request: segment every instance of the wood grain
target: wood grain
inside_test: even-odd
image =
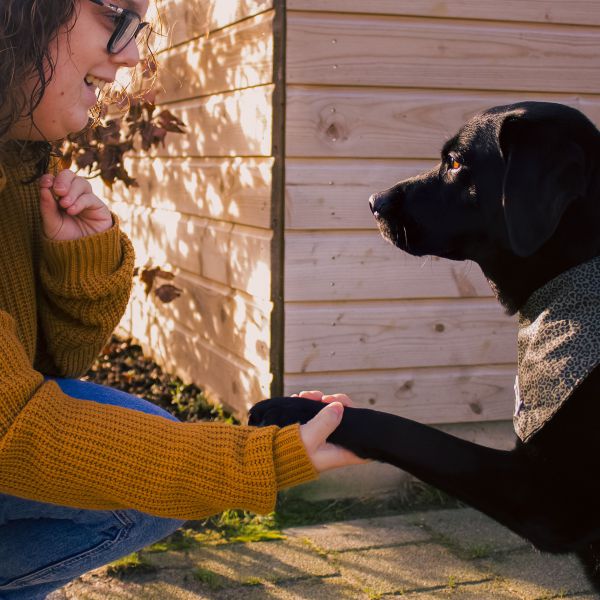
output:
[[[596,0],[542,0],[503,0],[499,2],[492,0],[370,0],[368,4],[361,0],[287,0],[286,5],[288,10],[323,11],[345,13],[363,13],[433,17],[445,19],[478,19],[504,21],[525,21],[545,23],[560,23],[584,25],[600,25],[600,14]]]
[[[289,12],[288,17],[287,80],[292,84],[312,84],[502,90],[596,93],[600,92],[600,82],[595,75],[600,67],[600,54],[596,51],[598,34],[594,28],[462,22],[396,17],[329,15]]]
[[[272,83],[273,79],[273,38],[272,31],[274,11],[269,11],[216,32],[177,46],[160,55],[160,66],[157,86],[159,102],[166,103]]]
[[[371,300],[422,298],[466,298],[491,296],[490,286],[477,265],[473,263],[444,260],[437,257],[413,257],[384,241],[377,230],[368,231],[316,233],[288,232],[286,236],[285,257],[285,297],[287,302],[298,301]]]
[[[313,87],[290,86],[288,90],[286,111],[287,125],[286,153],[288,157],[321,157],[438,159],[444,141],[453,135],[466,120],[478,112],[494,106],[521,101],[525,99],[561,102],[582,110],[593,122],[600,123],[600,99],[593,95],[559,94],[526,94],[511,92],[499,93],[472,91],[395,90],[379,88]]]
[[[266,229],[270,228],[271,198],[272,158],[175,158],[171,159],[155,158],[128,158],[125,165],[132,176],[136,178],[139,186],[127,189],[114,187],[113,200],[190,215]]]
[[[286,342],[285,367],[287,373],[305,373],[322,371],[394,369],[416,367],[481,365],[514,363],[516,356],[516,320],[506,316],[495,300],[463,300],[443,301],[352,302],[335,304],[286,304]]]
[[[266,85],[253,88],[209,96],[179,103],[159,106],[167,108],[187,126],[186,133],[167,136],[165,146],[148,152],[149,156],[172,157],[199,157],[272,156],[272,101],[273,85]]]
[[[289,395],[305,390],[319,389],[329,393],[347,393],[357,407],[371,408],[429,424],[494,421],[512,418],[514,399],[513,387],[516,367],[508,366],[428,368],[387,371],[368,371],[297,374],[287,374],[285,392]]]
[[[123,203],[115,203],[110,206],[120,218],[123,229],[133,239],[138,265],[148,264],[178,268],[206,279],[246,293],[260,300],[270,301],[270,281],[271,231],[183,215],[176,212],[134,206]]]
[[[384,190],[401,180],[411,177],[432,167],[436,161],[394,160],[383,159],[367,160],[339,159],[299,159],[289,158],[286,162],[286,181],[285,196],[286,204],[285,225],[288,230],[308,229],[313,230],[360,229],[373,230],[375,223],[368,205],[368,198],[375,192]]]
[[[203,340],[205,344],[213,345],[225,353],[231,354],[262,371],[269,372],[270,321],[271,303],[267,301],[261,301],[246,294],[197,276],[176,269],[173,283],[182,290],[181,296],[175,300],[166,304],[160,301],[153,293],[147,296],[143,285],[137,279],[133,292],[133,301],[144,306],[144,310],[161,320],[168,329],[177,327]],[[158,285],[165,282],[160,279]]]
[[[181,44],[198,37],[207,35],[214,31],[228,26],[273,8],[273,0],[228,0],[224,2],[220,0],[159,0],[159,10],[164,26],[162,32],[165,36],[163,43],[164,47],[172,47]]]

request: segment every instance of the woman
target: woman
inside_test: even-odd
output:
[[[255,429],[216,423],[181,423],[159,408],[128,394],[77,380],[87,370],[122,315],[129,296],[134,259],[131,244],[119,229],[118,221],[84,179],[67,170],[46,174],[49,143],[86,127],[100,87],[113,81],[119,68],[132,68],[140,61],[135,36],[147,26],[142,21],[148,0],[41,0],[1,0],[0,13],[0,199],[3,209],[0,221],[0,547],[0,597],[13,600],[42,598],[78,575],[166,536],[188,518],[201,518],[229,508],[241,508],[264,513],[273,509],[277,490],[313,479],[319,471],[360,461],[353,454],[324,442],[341,418],[343,405],[334,401],[314,420],[301,427]]]

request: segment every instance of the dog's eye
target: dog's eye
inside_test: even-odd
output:
[[[449,157],[448,160],[448,166],[449,170],[453,170],[454,171],[458,170],[462,167],[462,163],[460,163],[457,159],[453,157]]]

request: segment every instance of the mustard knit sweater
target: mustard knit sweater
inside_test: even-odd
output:
[[[43,374],[75,378],[85,373],[118,322],[126,306],[130,290],[134,258],[131,244],[116,224],[106,232],[73,241],[50,241],[42,235],[37,183],[21,184],[33,172],[30,167],[22,166],[0,169],[0,200],[2,215],[0,222],[0,492],[34,500],[88,509],[116,509],[131,508],[157,515],[185,519],[198,519],[233,507],[264,513],[273,510],[277,490],[313,479],[317,475],[301,441],[298,426],[257,428],[216,423],[182,423],[124,408],[74,399],[64,394],[55,382],[45,380]]]

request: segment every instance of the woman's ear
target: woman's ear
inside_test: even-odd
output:
[[[573,141],[562,139],[550,120],[529,119],[525,114],[519,113],[507,117],[501,127],[499,134],[499,146],[505,162],[505,170],[503,186],[503,207],[510,245],[515,254],[523,257],[532,255],[553,235],[566,209],[572,201],[585,193],[585,155],[583,149]]]

